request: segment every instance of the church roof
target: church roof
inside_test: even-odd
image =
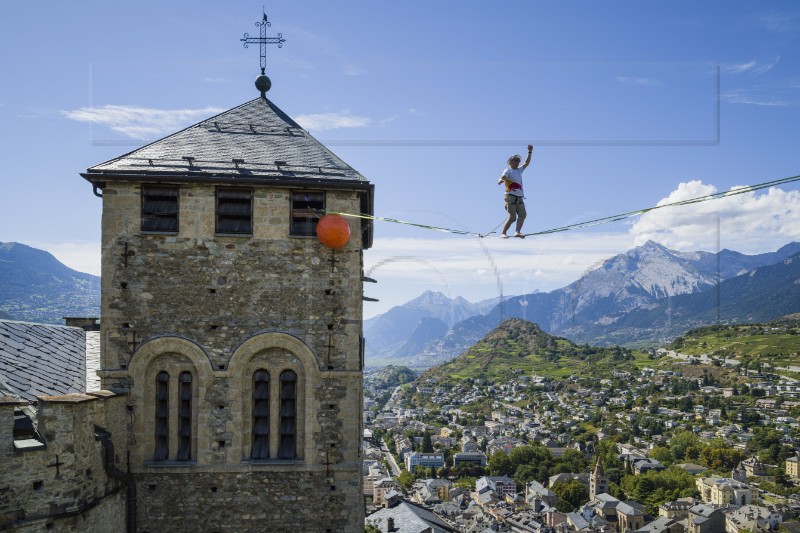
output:
[[[288,184],[310,186],[372,189],[368,180],[325,147],[268,99],[260,97],[128,153],[89,168],[82,176],[93,183],[114,180],[166,180],[208,182],[235,184]]]

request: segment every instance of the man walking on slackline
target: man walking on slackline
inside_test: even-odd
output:
[[[517,154],[510,157],[507,162],[509,167],[504,170],[497,184],[505,183],[505,206],[508,216],[500,236],[502,238],[508,238],[507,232],[513,222],[516,220],[516,231],[513,237],[525,238],[521,231],[526,215],[522,178],[522,172],[526,169],[530,162],[533,149],[533,145],[527,145],[528,150],[525,162],[520,167],[521,156]]]

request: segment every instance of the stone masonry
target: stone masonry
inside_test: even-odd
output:
[[[0,530],[18,532],[56,531],[61,532],[116,532],[125,530],[127,485],[124,481],[111,475],[105,460],[104,438],[114,445],[113,466],[125,468],[127,421],[124,396],[103,392],[88,394],[73,394],[39,398],[38,429],[44,441],[40,450],[13,451],[13,418],[15,409],[28,404],[8,398],[0,400],[0,470],[3,474],[3,483],[0,487]]]
[[[343,249],[326,249],[314,236],[290,236],[293,191],[324,193],[325,210],[355,213],[371,211],[372,186],[266,100],[256,100],[141,149],[88,170],[84,175],[103,195],[101,344],[103,388],[125,394],[126,440],[136,499],[130,502],[139,532],[175,531],[281,531],[362,532],[364,520],[361,480],[361,411],[363,388],[362,289],[362,253],[372,240],[370,222],[349,218],[353,236]],[[215,233],[219,188],[232,185],[252,191],[252,232],[242,236]],[[142,232],[143,188],[154,183],[177,187],[178,229],[170,232]],[[256,424],[266,437],[267,458],[253,455]],[[256,397],[254,381],[258,375],[269,375],[260,394]]]

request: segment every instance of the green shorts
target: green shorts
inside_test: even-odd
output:
[[[509,221],[515,221],[518,215],[520,219],[525,219],[527,215],[523,197],[510,194],[505,194],[505,206],[506,210],[509,215]]]

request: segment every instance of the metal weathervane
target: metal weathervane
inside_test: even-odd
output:
[[[278,33],[276,37],[266,37],[266,28],[272,26],[264,12],[262,21],[255,24],[260,30],[260,37],[250,37],[248,33],[244,34],[242,39],[240,39],[243,43],[244,48],[249,48],[249,44],[259,43],[260,47],[260,63],[261,73],[265,75],[266,61],[266,44],[277,44],[280,49],[285,40],[282,36],[282,33]]]

